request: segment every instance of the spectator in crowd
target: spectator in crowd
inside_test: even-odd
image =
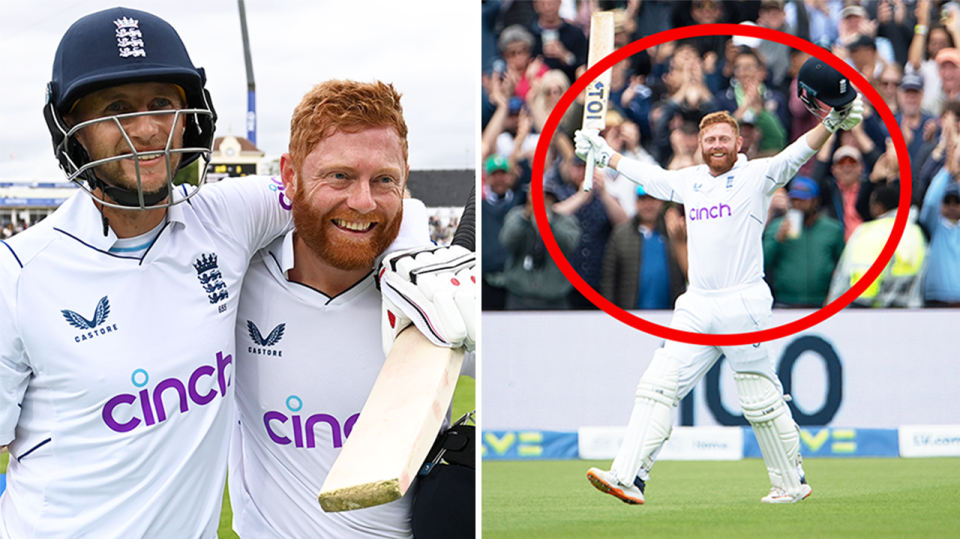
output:
[[[838,28],[839,14],[844,4],[839,2],[824,0],[805,0],[801,1],[790,1],[784,7],[787,23],[799,29],[805,19],[808,30],[807,34],[798,31],[799,36],[826,48],[838,39]]]
[[[912,12],[913,2],[908,3],[903,0],[883,0],[869,5],[869,10],[875,11],[877,26],[877,37],[889,40],[893,55],[892,59],[889,63],[902,66],[908,61],[908,48],[914,33],[915,20]]]
[[[960,307],[960,185],[954,179],[960,175],[960,147],[955,136],[949,148],[950,154],[944,167],[937,173],[926,194],[920,214],[919,222],[926,230],[930,237],[927,265],[923,281],[923,296],[926,306],[951,307]]]
[[[481,210],[482,270],[481,296],[483,310],[502,310],[505,305],[506,293],[503,280],[504,265],[509,254],[499,240],[499,234],[503,226],[506,215],[514,207],[524,202],[516,193],[516,178],[506,158],[496,153],[484,161]]]
[[[629,120],[625,120],[619,127],[619,138],[621,145],[620,153],[625,156],[632,159],[651,164],[655,164],[656,162],[652,155],[647,151],[642,142],[645,142],[642,138],[640,127],[635,123]]]
[[[569,260],[571,265],[584,281],[595,290],[600,290],[603,255],[610,234],[613,228],[629,219],[621,204],[605,187],[604,175],[601,169],[595,169],[593,189],[587,193],[581,189],[585,173],[586,165],[579,157],[573,156],[558,161],[544,177],[545,189],[557,194],[558,202],[552,206],[555,212],[568,216],[575,216],[580,224],[581,234],[577,247]],[[595,307],[575,288],[570,294],[570,304],[572,309],[591,309]]]
[[[635,211],[636,184],[609,168],[598,169],[597,173],[604,176],[604,184],[606,192],[616,198],[628,217],[632,217]],[[607,111],[606,120],[606,127],[601,133],[615,151],[623,153],[626,143],[623,133],[623,127],[625,123],[623,116],[613,109]]]
[[[955,41],[950,31],[937,19],[931,20],[931,9],[935,7],[934,3],[929,0],[918,0],[916,11],[917,23],[913,37],[908,50],[908,60],[905,65],[905,73],[918,73],[924,80],[924,99],[922,103],[922,108],[932,114],[938,114],[940,89],[940,80],[937,65],[935,59],[941,49],[955,47]]]
[[[846,242],[856,228],[863,220],[856,209],[856,204],[864,171],[863,157],[859,150],[851,146],[841,146],[832,156],[832,165],[827,169],[823,157],[825,153],[828,157],[830,152],[821,150],[816,157],[820,164],[815,170],[814,180],[819,183],[825,213],[840,221]],[[825,173],[829,169],[829,175]]]
[[[515,25],[504,29],[498,40],[498,44],[501,55],[505,61],[505,69],[502,76],[506,96],[514,96],[524,100],[537,79],[549,69],[540,58],[533,55],[533,49],[535,45],[535,38],[525,27]]]
[[[527,105],[533,121],[533,127],[536,132],[542,132],[549,116],[562,96],[570,87],[570,79],[560,70],[550,70],[543,75],[535,86],[534,91],[529,94]],[[578,126],[583,118],[574,118],[568,112],[561,120],[561,124],[574,123]],[[566,128],[563,124],[557,128],[557,134],[563,134]],[[567,136],[566,140],[569,144],[570,153],[574,150],[572,144]]]
[[[654,141],[654,155],[661,166],[665,166],[673,156],[672,137],[673,132],[685,123],[692,123],[695,127],[704,115],[717,110],[717,101],[705,84],[703,61],[693,46],[688,44],[684,44],[677,47],[675,54],[670,58],[670,70],[662,79],[667,97],[651,113],[651,122]]]
[[[675,170],[702,163],[702,155],[699,149],[699,129],[698,124],[692,121],[682,121],[679,126],[670,133],[669,140],[670,158],[666,164],[659,163],[669,170]]]
[[[482,134],[481,144],[483,157],[485,158],[495,153],[506,157],[511,165],[511,169],[521,175],[518,166],[532,160],[538,140],[539,135],[533,132],[531,115],[523,100],[517,97],[508,97],[501,83],[494,76],[490,81],[490,90],[489,99],[496,104],[496,109]]]
[[[860,216],[867,222],[874,218],[871,208],[873,191],[884,185],[894,185],[899,192],[900,170],[898,156],[891,140],[888,139],[885,146],[886,150],[877,160],[866,179],[861,181],[861,187],[859,191],[856,209]]]
[[[886,64],[880,59],[877,53],[877,47],[875,39],[867,35],[859,35],[846,45],[847,53],[854,68],[859,73],[864,76],[871,85],[876,85],[876,81]]]
[[[879,54],[880,61],[884,64],[895,62],[891,42],[886,38],[877,38],[878,22],[870,18],[865,8],[858,4],[847,4],[840,12],[840,20],[838,24],[838,38],[834,46],[834,54],[845,59],[849,57],[851,52],[850,47],[863,37],[870,38],[875,53]],[[867,78],[871,80],[879,73],[874,72]],[[866,45],[866,40],[860,43]]]
[[[761,142],[763,139],[763,132],[761,128],[756,125],[756,119],[750,115],[746,115],[740,123],[741,136],[743,140],[743,144],[739,153],[746,155],[750,159],[752,159],[764,156],[760,148]]]
[[[948,142],[952,140],[958,129],[958,119],[960,119],[960,101],[949,101],[944,103],[938,118],[939,132],[935,134],[933,140],[923,143],[920,149],[913,165],[919,164],[919,172],[913,176],[912,203],[918,207],[922,205],[926,191],[931,182],[934,175],[944,166],[947,153]]]
[[[876,82],[875,87],[886,105],[892,113],[897,114],[900,109],[898,101],[898,89],[901,85],[902,74],[899,66],[895,64],[889,64],[883,68]],[[914,75],[920,82],[922,89],[922,79],[918,75]]]
[[[857,209],[857,203],[862,181],[874,162],[879,158],[880,152],[858,126],[852,131],[842,135],[850,138],[846,144],[842,144],[831,156],[832,141],[828,141],[816,156],[817,163],[814,168],[812,179],[818,182],[821,194],[821,206],[823,213],[837,219],[840,223],[846,240],[864,219]],[[867,148],[866,157],[856,146],[863,146]]]
[[[534,7],[538,16],[530,29],[534,39],[532,50],[535,57],[543,57],[543,61],[549,69],[558,69],[564,72],[570,80],[575,80],[577,67],[586,64],[587,58],[588,43],[584,33],[581,29],[569,23],[560,17],[561,0],[535,0]]]
[[[758,50],[769,76],[768,80],[771,86],[782,93],[789,83],[787,79],[788,69],[790,65],[790,47],[772,40],[761,40]],[[785,4],[784,0],[761,0],[759,7],[759,12],[756,20],[757,26],[795,35],[795,31],[786,21],[786,15],[784,10]]]
[[[844,248],[844,237],[838,220],[819,214],[819,188],[817,183],[810,178],[799,176],[792,180],[788,194],[792,210],[802,216],[799,228],[793,228],[795,224],[786,216],[777,217],[768,224],[763,236],[765,272],[771,285],[776,306],[817,308],[823,305],[830,287],[831,277]]]
[[[955,101],[960,99],[960,50],[953,48],[944,48],[937,53],[936,60],[940,82],[940,89],[935,107],[931,112],[938,114],[946,101]]]
[[[726,10],[735,10],[736,7],[733,2],[720,2],[712,0],[695,0],[691,2],[676,2],[672,19],[672,27],[677,27],[740,21],[732,21],[727,17]],[[694,45],[701,56],[711,51],[718,55],[723,55],[725,44],[730,36],[700,36],[690,40]]]
[[[860,224],[848,240],[833,276],[827,302],[832,302],[856,284],[875,262],[890,236],[897,213],[899,190],[896,185],[884,185],[874,190],[870,200],[871,213],[874,220]],[[863,307],[896,307],[917,308],[922,306],[921,280],[926,248],[926,242],[922,231],[916,223],[909,222],[892,258],[879,276],[851,305]]]
[[[779,116],[788,117],[789,111],[785,96],[765,85],[766,69],[756,52],[748,47],[741,47],[734,60],[734,78],[729,89],[718,97],[718,107],[731,113],[738,122],[746,122],[758,126],[764,135],[759,148],[761,156],[774,155],[787,146],[785,121]]]
[[[506,310],[549,310],[569,308],[568,296],[573,287],[560,270],[548,252],[536,224],[531,196],[528,184],[524,190],[527,196],[524,205],[512,208],[507,214],[499,236],[500,242],[509,253],[503,270],[504,286],[507,292],[505,306]],[[552,206],[557,198],[551,193],[545,193],[545,209],[550,227],[558,246],[565,257],[570,257],[580,238],[580,229],[576,217],[555,212]]]
[[[622,309],[672,309],[676,298],[686,290],[686,237],[684,220],[676,208],[665,209],[665,202],[645,194],[642,187],[636,187],[636,213],[632,219],[618,226],[613,230],[605,250],[601,283],[601,295]]]
[[[672,0],[646,0],[641,2],[627,2],[625,8],[629,17],[636,21],[636,29],[632,37],[631,42],[653,34],[674,28],[672,21],[673,11],[677,3]]]

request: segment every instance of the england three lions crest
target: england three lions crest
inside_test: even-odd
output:
[[[221,273],[218,266],[218,256],[214,253],[209,254],[204,254],[192,264],[197,271],[199,280],[204,290],[207,294],[210,304],[216,304],[228,298],[227,284],[223,282]],[[225,305],[221,305],[220,310],[222,313],[225,309]]]

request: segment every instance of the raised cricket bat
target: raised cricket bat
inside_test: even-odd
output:
[[[595,129],[602,131],[606,126],[606,116],[608,104],[611,70],[607,70],[587,86],[583,113],[582,129]],[[614,16],[612,12],[603,11],[592,14],[590,28],[588,60],[588,69],[613,52],[614,44]],[[587,158],[583,190],[589,192],[592,188],[595,163],[592,151]]]
[[[452,399],[464,356],[463,349],[452,349],[435,346],[412,325],[397,337],[354,427],[324,482],[319,495],[319,503],[325,512],[348,511],[387,503],[403,496],[416,476],[437,436]],[[452,243],[473,250],[475,241],[475,224],[474,193],[471,194]]]

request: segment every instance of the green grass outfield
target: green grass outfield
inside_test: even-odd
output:
[[[770,488],[762,459],[720,462],[659,461],[649,482],[645,505],[628,505],[593,488],[584,476],[590,466],[608,468],[611,461],[483,461],[482,466],[482,538],[669,538],[806,539],[829,538],[960,538],[960,458],[918,459],[807,459],[803,464],[814,493],[799,504],[771,505],[759,503]]]
[[[459,378],[453,399],[453,403],[452,416],[454,420],[466,413],[476,408],[475,379],[463,376]],[[223,506],[218,533],[219,539],[240,539],[232,530],[231,524],[232,520],[232,510],[230,504],[228,493],[224,492]],[[317,509],[320,510],[318,502]]]

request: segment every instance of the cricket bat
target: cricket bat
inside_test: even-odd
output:
[[[452,399],[464,356],[463,350],[435,346],[411,324],[396,339],[355,425],[324,482],[319,493],[319,503],[325,512],[348,511],[387,503],[402,498],[419,471],[439,432]],[[474,250],[475,238],[475,193],[472,191],[452,243]]]
[[[606,117],[611,77],[611,70],[607,70],[587,86],[586,91],[582,124],[582,129],[596,129],[601,132],[606,126]],[[591,14],[588,60],[588,69],[613,52],[614,44],[614,16],[612,12],[604,11]],[[589,192],[592,188],[595,162],[592,151],[587,158],[583,190]]]

